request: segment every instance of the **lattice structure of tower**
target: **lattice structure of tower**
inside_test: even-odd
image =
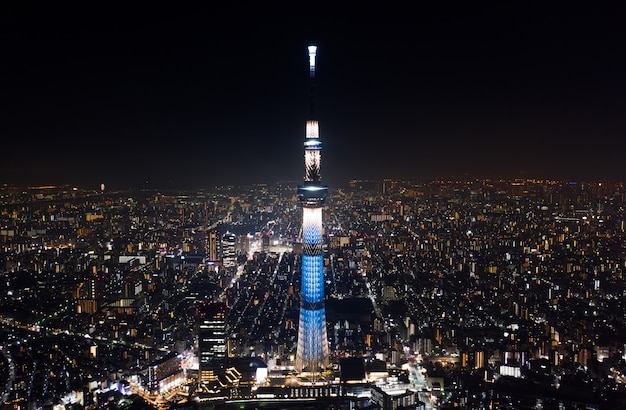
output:
[[[324,273],[322,223],[322,210],[328,191],[327,187],[321,184],[320,168],[321,162],[321,142],[319,138],[319,124],[314,118],[314,93],[315,63],[317,50],[317,46],[308,46],[311,90],[310,95],[310,118],[307,122],[304,146],[305,176],[303,185],[298,187],[298,197],[302,206],[303,216],[302,236],[303,244],[303,250],[301,268],[301,300],[298,331],[298,341],[295,366],[298,371],[317,373],[321,372],[329,363],[329,347],[327,335],[324,299]]]

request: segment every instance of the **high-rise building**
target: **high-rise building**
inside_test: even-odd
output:
[[[233,270],[237,267],[236,260],[236,235],[230,232],[226,232],[223,236],[221,245],[222,249],[222,263],[225,268]]]
[[[208,232],[208,260],[215,263],[221,260],[221,243],[219,231],[213,229]]]
[[[198,307],[197,311],[198,325],[198,346],[199,368],[200,381],[204,382],[209,381],[213,378],[214,370],[221,367],[225,361],[227,353],[226,347],[227,337],[226,331],[227,305],[223,302],[201,302]]]
[[[315,65],[317,46],[309,46],[310,90],[310,118],[307,122],[304,146],[305,174],[303,185],[298,187],[297,195],[302,206],[303,214],[302,237],[303,246],[301,269],[301,299],[298,335],[298,341],[295,366],[298,371],[319,372],[325,368],[329,361],[329,349],[326,325],[324,298],[324,274],[322,220],[322,210],[327,194],[327,187],[321,184],[320,170],[321,160],[321,142],[319,138],[319,127],[315,117],[314,91]]]

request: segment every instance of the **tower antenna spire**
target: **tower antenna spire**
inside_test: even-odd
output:
[[[315,115],[315,74],[316,64],[317,46],[313,45],[308,46],[309,62],[309,77],[310,87],[309,96],[310,102],[309,111],[309,118],[314,121]]]

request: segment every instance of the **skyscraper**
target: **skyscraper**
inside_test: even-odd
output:
[[[315,65],[317,46],[309,46],[310,98],[310,118],[306,124],[306,131],[304,145],[305,175],[303,185],[298,187],[297,195],[302,206],[303,214],[303,221],[302,232],[303,240],[301,292],[301,300],[298,335],[298,341],[295,366],[298,371],[318,372],[325,368],[329,360],[329,351],[326,326],[324,298],[324,267],[322,251],[322,210],[327,194],[327,187],[321,184],[320,168],[321,162],[321,142],[319,138],[319,128],[318,123],[315,119],[315,80]]]
[[[221,302],[212,302],[206,301],[200,303],[197,310],[198,316],[198,348],[200,381],[205,382],[210,381],[214,376],[213,371],[223,365],[227,355],[226,342],[226,323],[227,307],[225,303]]]
[[[218,262],[221,258],[221,243],[219,239],[220,234],[218,230],[214,229],[208,232],[208,260],[212,262]]]
[[[222,265],[228,270],[233,271],[237,268],[236,257],[236,234],[229,232],[227,232],[223,235],[221,244],[222,248]]]

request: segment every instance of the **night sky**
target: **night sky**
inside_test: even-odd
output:
[[[217,185],[301,181],[304,173],[302,142],[308,113],[308,43],[318,44],[317,113],[323,145],[322,180],[332,188],[355,178],[481,177],[498,178],[530,177],[575,180],[626,180],[626,9],[601,7],[590,1],[579,8],[546,6],[541,2],[506,2],[458,7],[451,3],[433,6],[381,6],[387,2],[361,2],[353,8],[303,2],[299,5],[263,8],[244,2],[224,2],[232,5],[198,9],[175,6],[136,5],[84,2],[87,6],[64,7],[52,1],[37,7],[18,3],[1,6],[0,33],[2,43],[0,129],[3,147],[0,159],[0,184],[71,184],[93,189],[104,183],[110,188],[149,187],[205,188]]]

